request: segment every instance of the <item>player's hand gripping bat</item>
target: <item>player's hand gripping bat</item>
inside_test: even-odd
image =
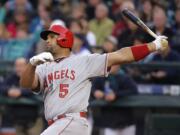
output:
[[[123,11],[122,9],[122,14],[125,16],[134,23],[146,32],[148,33],[155,38],[159,37],[152,31],[152,30],[147,27],[141,19],[133,14],[130,10],[126,9],[124,9]]]

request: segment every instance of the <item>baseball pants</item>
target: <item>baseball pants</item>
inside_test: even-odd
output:
[[[40,134],[43,135],[89,135],[88,128],[89,127],[88,122],[86,118],[83,118],[79,116],[71,114],[70,114],[68,115],[67,116],[67,117],[60,119],[57,120],[51,125],[42,133]]]

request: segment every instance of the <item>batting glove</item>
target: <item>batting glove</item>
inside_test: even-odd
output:
[[[53,61],[54,59],[51,53],[47,52],[42,52],[44,53],[40,53],[39,55],[33,56],[34,57],[30,58],[30,62],[33,66],[37,66],[38,65],[49,61]]]
[[[165,40],[167,43],[168,45],[168,43],[166,39],[168,38],[165,36],[158,36],[153,42],[156,46],[156,50],[161,50],[163,46],[165,44]]]

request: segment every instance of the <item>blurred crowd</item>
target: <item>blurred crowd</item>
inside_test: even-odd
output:
[[[52,24],[60,24],[70,29],[74,34],[75,39],[72,51],[72,55],[85,55],[91,53],[104,53],[124,47],[141,44],[152,41],[154,37],[152,37],[140,29],[126,18],[122,16],[121,11],[125,8],[127,8],[142,19],[157,35],[167,35],[170,46],[170,50],[165,54],[158,54],[154,53],[141,62],[143,63],[167,61],[168,62],[179,61],[180,57],[180,41],[178,37],[180,36],[180,0],[170,0],[172,1],[161,0],[157,1],[153,0],[71,0],[40,0],[36,1],[26,0],[14,0],[2,1],[0,2],[0,59],[6,61],[13,61],[20,57],[29,58],[32,56],[45,50],[45,42],[41,40],[39,34],[41,30],[46,29]],[[126,72],[138,80],[145,82],[158,82],[160,78],[164,82],[174,83],[171,78],[177,75],[175,70],[168,69],[160,70],[156,70],[151,72],[147,71],[140,71],[134,68],[127,68]]]
[[[154,39],[135,25],[121,14],[122,9],[127,8],[142,19],[157,35],[164,35],[168,37],[170,48],[166,54],[160,54],[154,53],[138,63],[167,62],[180,62],[180,0],[96,0],[22,0],[0,0],[0,57],[1,61],[10,61],[14,62],[14,72],[3,77],[0,88],[1,94],[10,98],[28,97],[32,97],[32,93],[19,87],[19,78],[29,58],[38,53],[45,51],[44,41],[40,39],[40,32],[44,29],[48,29],[51,24],[59,24],[70,29],[74,34],[74,44],[72,50],[72,55],[86,55],[92,53],[108,53],[127,46],[138,45],[152,41]],[[164,83],[168,84],[177,83],[179,82],[173,78],[179,78],[178,69],[164,68],[151,70],[147,69],[141,70],[135,67],[127,67],[123,68],[119,66],[112,66],[110,77],[102,77],[93,79],[92,94],[92,99],[101,99],[111,103],[120,97],[137,93],[137,86],[136,82],[145,83]],[[102,120],[97,118],[94,122],[96,127],[108,127],[104,134],[111,135],[119,134],[120,135],[135,135],[135,124],[132,115],[131,109],[120,110],[117,108],[100,108],[104,112]],[[8,119],[7,121],[7,116],[3,116],[4,120],[3,126],[11,126],[14,124]],[[30,133],[23,130],[27,129],[27,126],[21,124],[22,128],[20,131],[30,135]],[[121,119],[117,119],[117,115],[121,115]],[[14,108],[10,107],[11,111]]]

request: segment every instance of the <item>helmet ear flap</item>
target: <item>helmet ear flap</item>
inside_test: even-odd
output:
[[[66,47],[67,40],[64,38],[58,37],[57,40],[57,44],[62,47]]]

